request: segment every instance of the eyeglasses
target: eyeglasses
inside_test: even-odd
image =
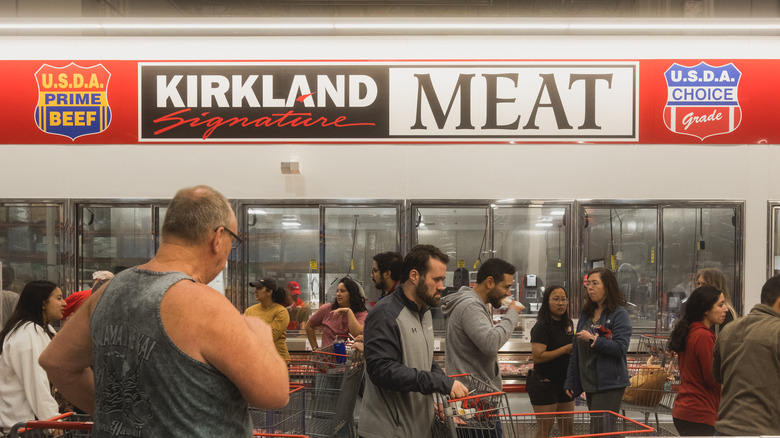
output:
[[[566,298],[553,298],[549,301],[552,301],[558,303],[567,303],[569,300]]]
[[[236,249],[241,245],[243,241],[237,234],[233,232],[225,226],[220,226],[214,229],[215,233],[216,232],[221,228],[223,228],[231,237],[231,248],[232,250]]]

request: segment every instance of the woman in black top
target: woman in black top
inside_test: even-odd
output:
[[[559,286],[549,286],[544,294],[541,307],[538,313],[537,321],[531,332],[532,355],[534,366],[533,372],[528,378],[526,388],[535,413],[552,412],[570,412],[574,410],[574,400],[564,392],[564,383],[566,379],[568,365],[572,349],[573,325],[568,313],[568,300],[565,290]],[[538,427],[535,438],[548,438],[556,417],[545,415],[537,418]],[[572,434],[573,419],[571,415],[563,415],[557,418],[561,436]]]

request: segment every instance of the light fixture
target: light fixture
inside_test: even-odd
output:
[[[281,224],[282,229],[296,229],[301,227],[301,222],[297,221],[283,221]]]
[[[565,210],[561,209],[559,210],[552,210],[550,213],[550,215],[555,216],[564,216],[565,212]]]
[[[248,212],[250,215],[263,215],[263,216],[267,215],[267,212],[265,210],[257,208],[250,208],[249,207]]]
[[[538,222],[534,225],[537,227],[552,227],[554,223],[550,222]]]
[[[759,34],[780,35],[780,18],[723,19],[673,19],[668,17],[627,19],[623,18],[502,18],[428,18],[368,19],[364,17],[349,17],[329,19],[309,18],[252,17],[248,18],[85,18],[81,17],[20,19],[15,17],[0,19],[0,35],[24,35],[79,34],[100,36],[131,35],[147,36],[152,35],[321,35],[421,34],[504,35],[667,35],[671,34],[684,35],[698,34],[707,35],[754,35]]]

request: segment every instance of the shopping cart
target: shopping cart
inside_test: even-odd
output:
[[[323,437],[346,436],[353,437],[357,435],[353,414],[361,382],[363,377],[364,363],[362,352],[353,350],[345,354],[334,353],[333,346],[331,345],[311,352],[307,369],[303,376],[306,393],[305,401],[306,415],[305,433],[313,437]]]
[[[309,353],[304,354],[306,355],[297,354],[288,361],[288,374],[290,383],[298,383],[303,384],[307,381],[306,374],[308,370],[309,358]]]
[[[451,376],[465,385],[470,391],[469,396],[455,399],[450,399],[447,395],[436,394],[434,399],[436,408],[433,430],[433,437],[438,438],[463,438],[467,437],[482,438],[519,438],[523,435],[516,435],[509,409],[508,399],[505,393],[497,390],[486,383],[468,374]]]
[[[621,407],[622,412],[631,411],[643,413],[645,424],[649,419],[649,415],[654,413],[656,428],[660,427],[658,414],[671,415],[674,402],[680,382],[680,377],[676,353],[668,349],[668,337],[648,335],[640,335],[636,355],[628,357],[628,369],[631,385],[626,389]]]
[[[651,427],[611,411],[574,411],[570,412],[559,412],[512,414],[512,424],[515,429],[515,437],[531,437],[535,435],[539,427],[545,427],[550,426],[550,437],[565,437],[569,438],[584,437],[602,437],[631,435],[636,436],[650,436],[656,431]]]
[[[263,433],[259,432],[256,432],[252,435],[255,437],[262,437],[285,438],[310,438],[310,437],[306,435],[284,434]]]
[[[256,436],[264,436],[257,433],[268,434],[301,434],[305,433],[305,390],[303,384],[297,383],[290,383],[289,403],[284,407],[280,409],[262,409],[250,407],[249,412],[253,425]]]
[[[47,420],[40,420],[21,422],[13,426],[9,435],[10,438],[22,437],[27,438],[42,438],[50,436],[50,431],[59,431],[60,433],[54,433],[62,438],[89,437],[92,429],[92,421],[78,421],[81,420],[88,420],[90,417],[69,412],[57,416]]]

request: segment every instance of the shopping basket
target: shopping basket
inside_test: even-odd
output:
[[[353,413],[364,372],[364,360],[361,352],[354,350],[345,354],[334,353],[333,346],[329,345],[311,352],[309,359],[307,370],[304,374],[306,397],[305,407],[306,413],[305,433],[313,437],[331,437],[343,435],[356,436],[356,430],[353,418]]]
[[[570,438],[583,437],[603,437],[631,435],[636,436],[649,436],[655,432],[653,428],[641,423],[611,411],[574,411],[570,412],[552,412],[540,413],[512,414],[512,424],[515,429],[515,437],[534,437],[540,427],[549,431],[549,437],[565,437]]]
[[[54,434],[64,438],[89,437],[92,429],[92,423],[88,416],[68,412],[57,416],[47,420],[39,420],[23,422],[18,423],[12,427],[9,437],[14,438],[18,437],[31,438],[41,438],[50,436],[50,431],[60,431],[61,433]],[[79,421],[81,420],[90,420],[88,421]]]
[[[305,390],[303,384],[297,383],[290,383],[289,403],[281,409],[262,409],[250,407],[249,412],[253,424],[253,428],[256,433],[273,434],[300,434],[305,433]]]
[[[621,407],[622,412],[631,411],[643,413],[645,424],[649,419],[649,415],[654,413],[657,429],[659,425],[658,414],[664,414],[671,415],[674,402],[680,382],[680,377],[676,353],[668,349],[668,337],[648,335],[641,335],[638,343],[637,354],[628,357],[628,371],[631,385],[626,388]]]
[[[451,376],[465,385],[470,391],[468,396],[462,398],[452,399],[445,395],[436,394],[434,399],[436,403],[433,436],[437,438],[458,438],[463,437],[486,438],[521,438],[515,432],[510,414],[508,399],[505,393],[497,390],[488,384],[468,374],[460,374]]]

